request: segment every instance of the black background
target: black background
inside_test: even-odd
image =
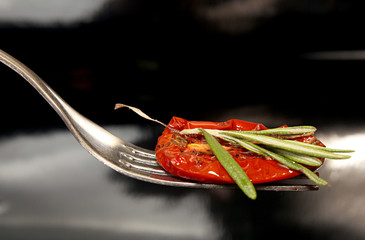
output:
[[[324,115],[333,119],[363,118],[363,112],[358,110],[362,100],[361,76],[364,62],[360,60],[314,60],[308,56],[313,52],[362,49],[364,44],[363,27],[364,18],[363,11],[364,4],[360,1],[311,1],[307,3],[281,1],[276,4],[276,13],[268,16],[255,15],[235,17],[223,27],[218,24],[236,13],[229,14],[216,20],[210,20],[198,15],[199,9],[219,6],[222,2],[156,1],[143,1],[139,0],[123,9],[117,0],[101,8],[91,21],[68,24],[48,24],[3,22],[0,26],[1,48],[25,63],[39,75],[77,110],[99,123],[118,123],[141,121],[132,115],[127,118],[113,110],[114,103],[121,102],[142,108],[148,113],[166,122],[174,115],[203,121],[204,111],[259,104],[269,105],[276,112],[282,111],[312,121]],[[1,128],[36,127],[62,124],[43,100],[21,79],[5,67],[1,66],[2,91],[1,100],[4,115]]]

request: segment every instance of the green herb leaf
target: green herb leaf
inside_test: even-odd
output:
[[[313,149],[323,150],[329,152],[345,153],[349,153],[354,152],[354,150],[342,149],[336,149],[324,147],[307,143],[303,142],[295,141],[296,146],[297,145],[300,145],[305,147],[309,147],[308,146]],[[348,159],[351,156],[347,156]]]
[[[311,126],[297,126],[295,127],[285,127],[268,129],[264,130],[252,131],[243,131],[246,133],[250,133],[258,135],[297,135],[309,133],[313,133],[317,130],[315,127]],[[240,131],[228,131],[231,132],[242,132]]]
[[[244,141],[245,140],[241,140],[236,143],[244,142],[248,145],[252,145],[250,146],[257,149],[257,150],[262,152],[286,166],[290,168],[291,169],[299,171],[306,175],[309,179],[316,183],[316,184],[324,186],[329,185],[328,182],[323,179],[319,177],[313,172],[307,168],[289,159],[284,156],[270,151],[264,148],[258,146],[250,142]]]
[[[331,149],[307,143],[297,141],[289,140],[283,140],[272,137],[266,136],[247,133],[244,131],[239,132],[223,131],[219,131],[220,134],[232,136],[236,138],[239,138],[255,142],[277,148],[285,150],[292,152],[310,156],[325,158],[338,159],[347,159],[351,157],[347,155],[341,155],[332,152],[345,151],[338,149]]]
[[[228,151],[224,149],[218,141],[209,133],[203,129],[200,129],[204,136],[208,144],[217,158],[221,164],[236,183],[241,190],[250,198],[254,200],[257,196],[257,194],[254,186],[242,168],[235,160]]]
[[[322,165],[322,161],[316,157],[313,157],[295,153],[280,149],[272,148],[271,150],[275,153],[279,154],[285,157],[298,163],[304,164],[310,166],[320,166]]]

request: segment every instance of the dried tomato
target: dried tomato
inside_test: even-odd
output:
[[[166,128],[158,140],[156,148],[156,156],[159,163],[165,170],[172,174],[183,178],[210,183],[235,183],[214,155],[205,140],[200,134],[192,135],[181,135]],[[233,157],[243,169],[253,183],[261,183],[275,181],[294,177],[301,174],[299,171],[292,170],[281,164],[275,160],[251,152],[239,146],[235,146],[223,140],[219,140],[223,146]],[[245,131],[262,130],[267,129],[263,124],[250,122],[234,119],[223,122],[193,121],[189,121],[174,116],[169,123],[170,128],[180,131],[184,129],[192,129],[197,128],[227,130],[238,130]],[[313,142],[315,139],[317,145],[324,146],[320,141],[316,139],[311,135],[295,139],[295,140],[305,142]],[[316,168],[310,167],[311,171]]]

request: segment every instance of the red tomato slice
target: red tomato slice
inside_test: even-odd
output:
[[[235,183],[213,154],[202,135],[179,135],[166,128],[159,138],[156,148],[156,156],[159,163],[166,171],[176,176],[201,182],[214,183]],[[224,146],[243,169],[253,183],[261,183],[275,181],[289,178],[302,174],[299,172],[288,168],[275,160],[269,159],[251,152],[241,147],[232,146],[222,140],[221,143]],[[264,125],[235,119],[229,120],[225,122],[189,121],[177,117],[173,117],[168,126],[177,130],[198,128],[228,130],[239,130],[243,131],[262,130],[267,129]],[[308,142],[312,140],[313,136],[307,136],[296,139],[297,141]],[[319,140],[318,145],[324,146]]]

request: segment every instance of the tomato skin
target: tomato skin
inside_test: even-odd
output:
[[[179,135],[166,128],[158,140],[156,148],[156,156],[159,163],[165,170],[172,174],[180,177],[207,183],[235,183],[214,155],[207,150],[201,152],[189,147],[196,144],[199,146],[206,145],[205,139],[199,135]],[[231,146],[226,143],[228,150],[233,157],[243,169],[253,183],[261,183],[275,181],[294,177],[302,173],[288,168],[275,160],[269,159],[246,150],[240,147],[235,147]],[[224,122],[190,121],[177,117],[173,117],[169,123],[169,127],[178,130],[198,128],[226,130],[239,130],[243,131],[262,130],[267,129],[264,125],[235,119],[229,120]],[[298,141],[308,142],[313,136],[301,137]],[[318,144],[324,146],[320,141]]]

